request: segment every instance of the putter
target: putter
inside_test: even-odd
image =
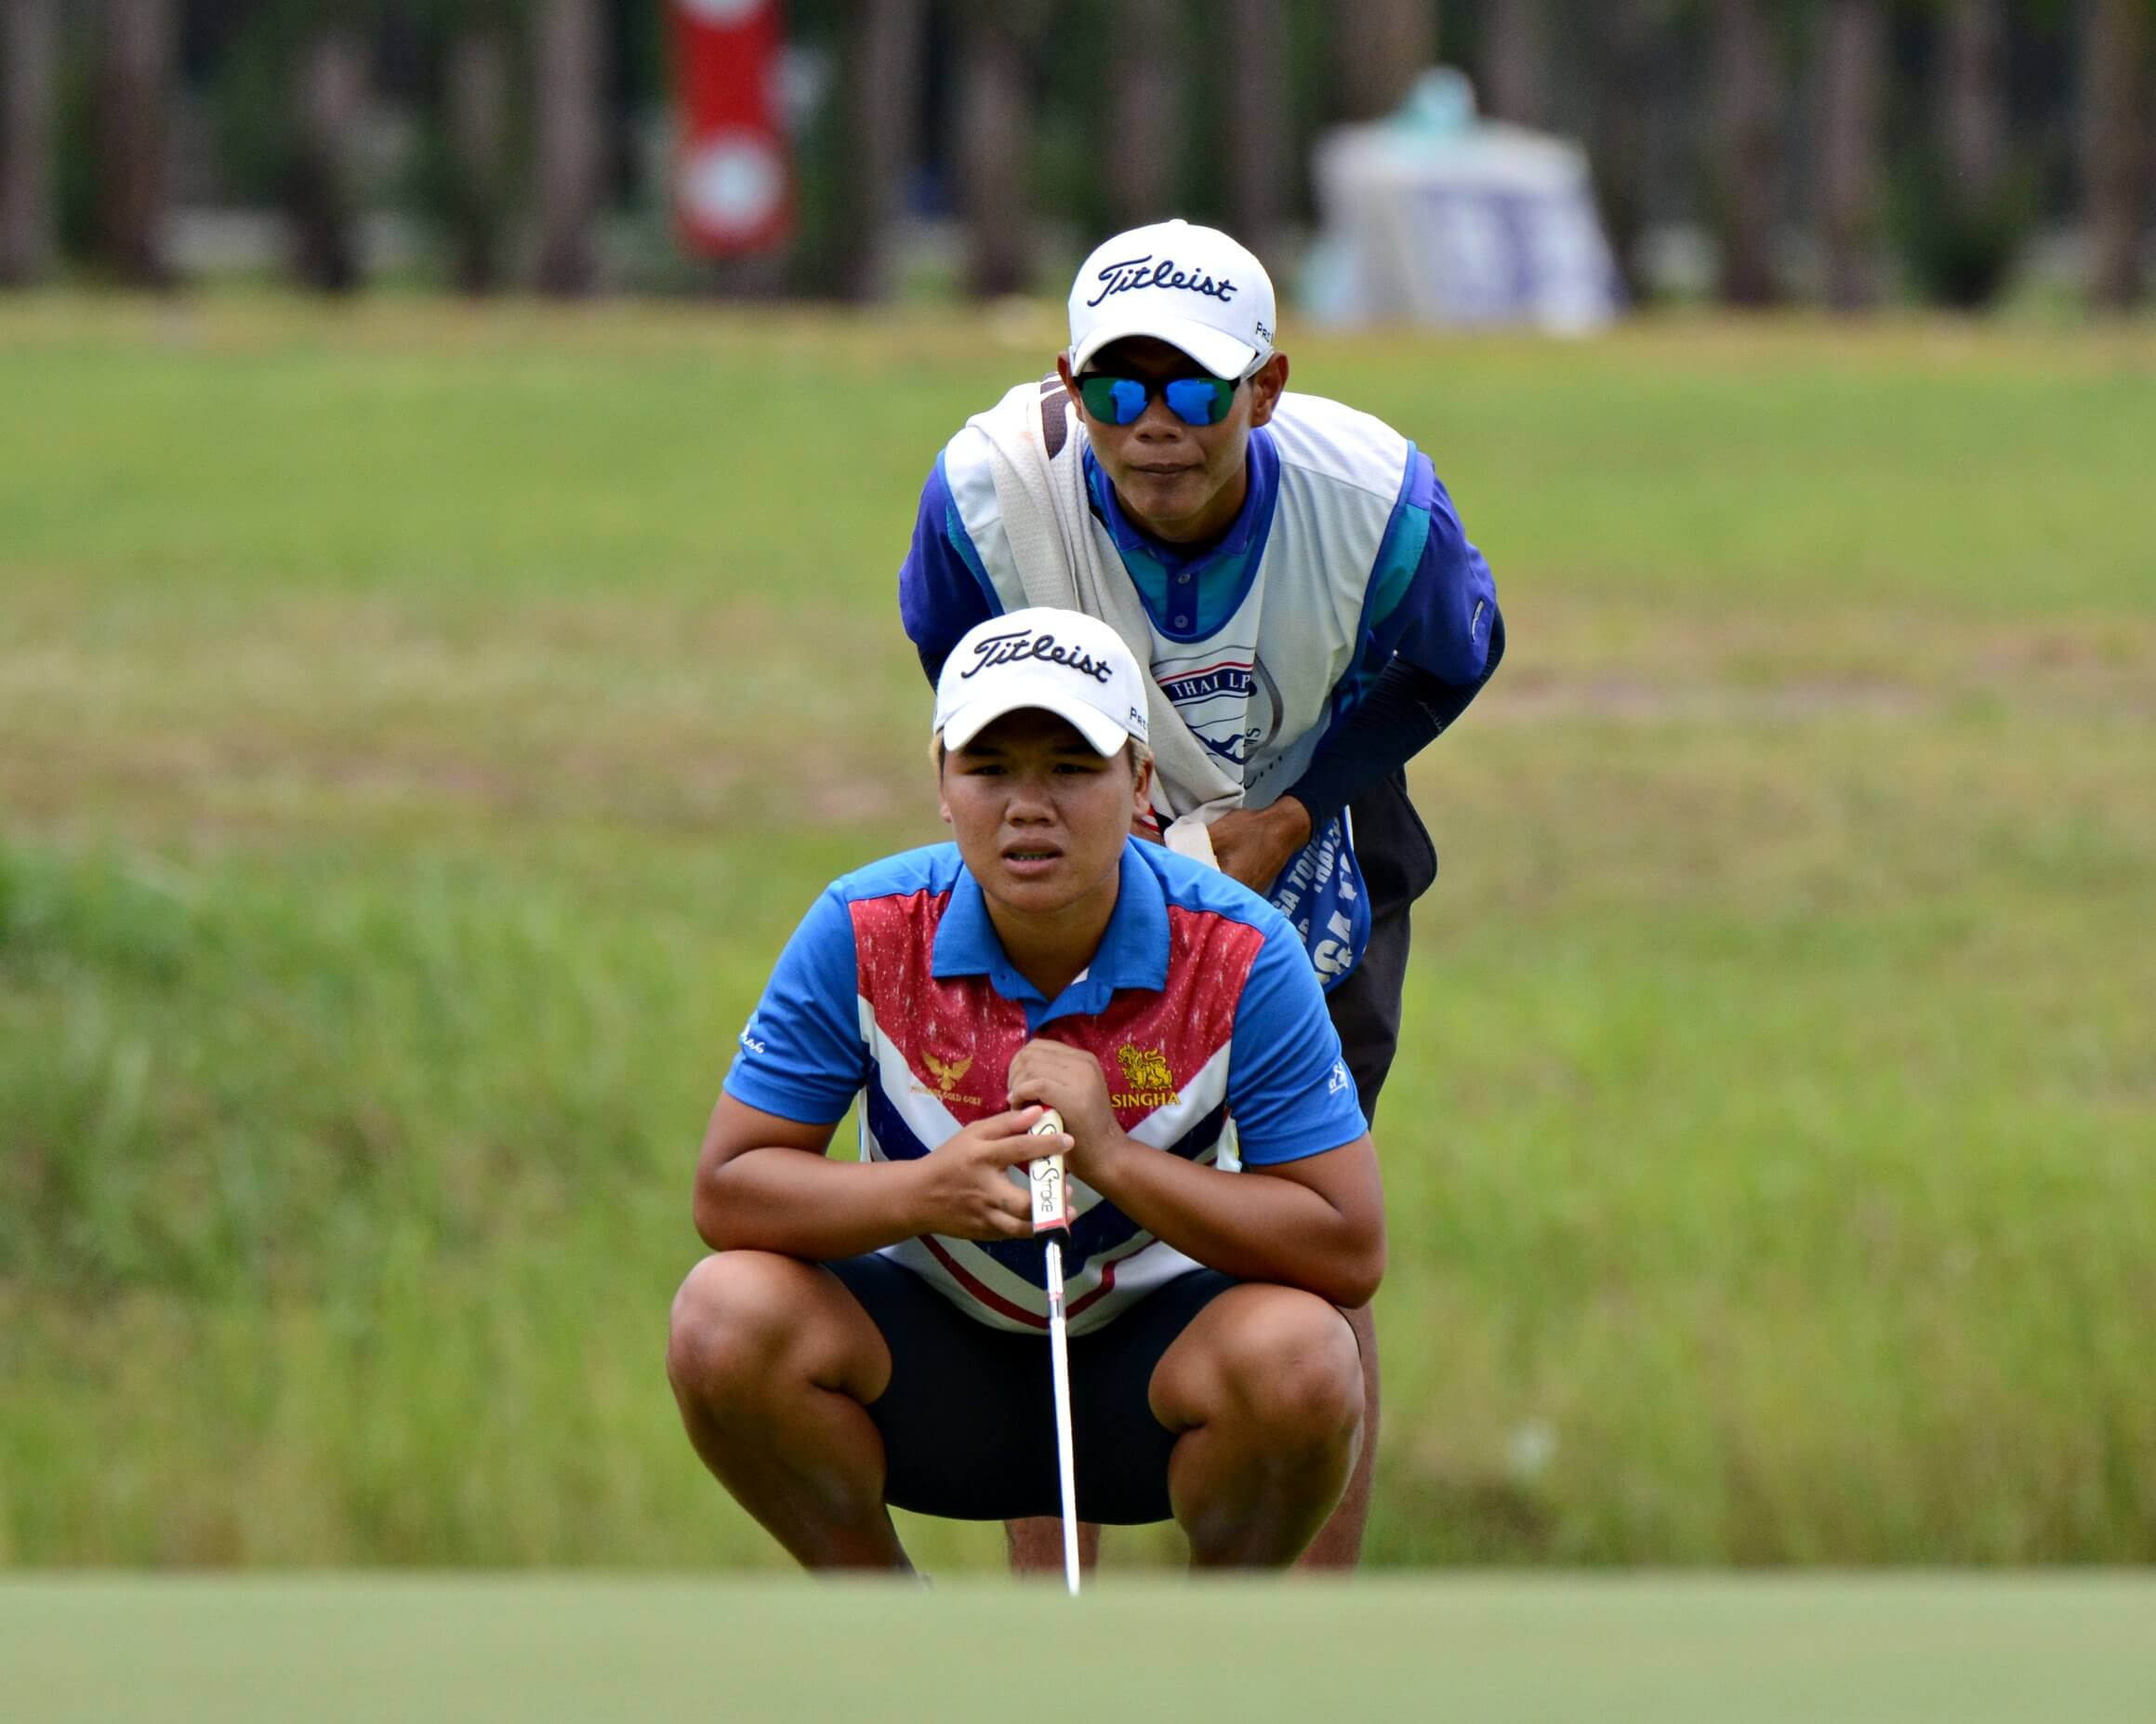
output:
[[[1052,1154],[1033,1160],[1028,1167],[1034,1236],[1046,1235],[1046,1282],[1050,1311],[1049,1322],[1066,1588],[1074,1598],[1079,1592],[1079,1568],[1071,1405],[1062,1247],[1070,1239],[1070,1211],[1062,1154]],[[1049,1107],[1029,1133],[1035,1135],[1062,1134],[1065,1125],[1058,1111]]]

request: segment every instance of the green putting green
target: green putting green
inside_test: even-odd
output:
[[[783,1719],[1092,1720],[1106,1717],[1193,1720],[1576,1720],[1654,1724],[2074,1719],[2139,1724],[2156,1713],[2156,1667],[2147,1656],[2156,1582],[2110,1574],[1966,1579],[1920,1575],[1869,1578],[1407,1579],[1354,1585],[1117,1581],[1073,1603],[1053,1587],[560,1578],[29,1579],[0,1584],[0,1716],[18,1720],[404,1719]]]

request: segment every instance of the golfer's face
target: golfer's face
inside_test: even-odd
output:
[[[1089,363],[1088,371],[1138,378],[1154,390],[1139,418],[1122,427],[1086,413],[1081,400],[1073,394],[1085,421],[1092,450],[1125,507],[1142,521],[1171,536],[1183,524],[1202,520],[1242,470],[1251,425],[1269,416],[1271,402],[1277,392],[1264,374],[1237,389],[1226,418],[1212,426],[1189,426],[1170,408],[1158,391],[1170,379],[1204,375],[1201,367],[1177,348],[1146,337],[1113,343]]]
[[[1134,816],[1144,805],[1137,778],[1124,754],[1103,758],[1066,721],[1040,709],[1024,709],[991,723],[963,749],[946,753],[941,781],[943,809],[966,866],[989,897],[1013,909],[1039,913],[1062,909],[1099,889],[1115,874]]]

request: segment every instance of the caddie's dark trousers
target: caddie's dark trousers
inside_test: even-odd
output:
[[[1374,1127],[1378,1098],[1396,1053],[1400,1031],[1404,982],[1410,949],[1410,905],[1435,880],[1438,865],[1435,846],[1407,794],[1404,774],[1396,773],[1355,800],[1350,808],[1356,851],[1371,900],[1372,924],[1368,945],[1357,967],[1326,997],[1366,1121]]]
[[[1378,1098],[1395,1054],[1399,1037],[1404,981],[1410,946],[1409,906],[1402,904],[1373,919],[1369,943],[1357,967],[1329,994],[1327,1002],[1365,1119],[1373,1130]]]

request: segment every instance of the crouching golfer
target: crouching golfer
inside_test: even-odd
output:
[[[958,1518],[1005,1519],[1060,1512],[1042,1249],[1031,1237],[1024,1163],[1060,1147],[1077,1211],[1066,1257],[1078,1507],[1085,1520],[1124,1524],[1176,1518],[1199,1566],[1285,1566],[1303,1548],[1338,1499],[1358,1452],[1364,1399],[1357,1345],[1340,1308],[1364,1306],[1381,1279],[1384,1251],[1380,1177],[1365,1122],[1303,942],[1279,912],[1215,869],[1129,836],[1149,806],[1145,681],[1114,630],[1075,612],[1030,609],[980,623],[950,652],[936,690],[936,784],[955,842],[896,855],[840,879],[820,896],[787,946],[745,1032],[701,1149],[695,1224],[713,1252],[690,1273],[673,1305],[668,1369],[691,1440],[710,1470],[793,1556],[811,1568],[906,1568],[887,1505]],[[826,1160],[833,1129],[860,1095],[860,1161]],[[1027,1137],[1044,1107],[1060,1110],[1066,1136]],[[1232,1117],[1244,1171],[1215,1166]]]

